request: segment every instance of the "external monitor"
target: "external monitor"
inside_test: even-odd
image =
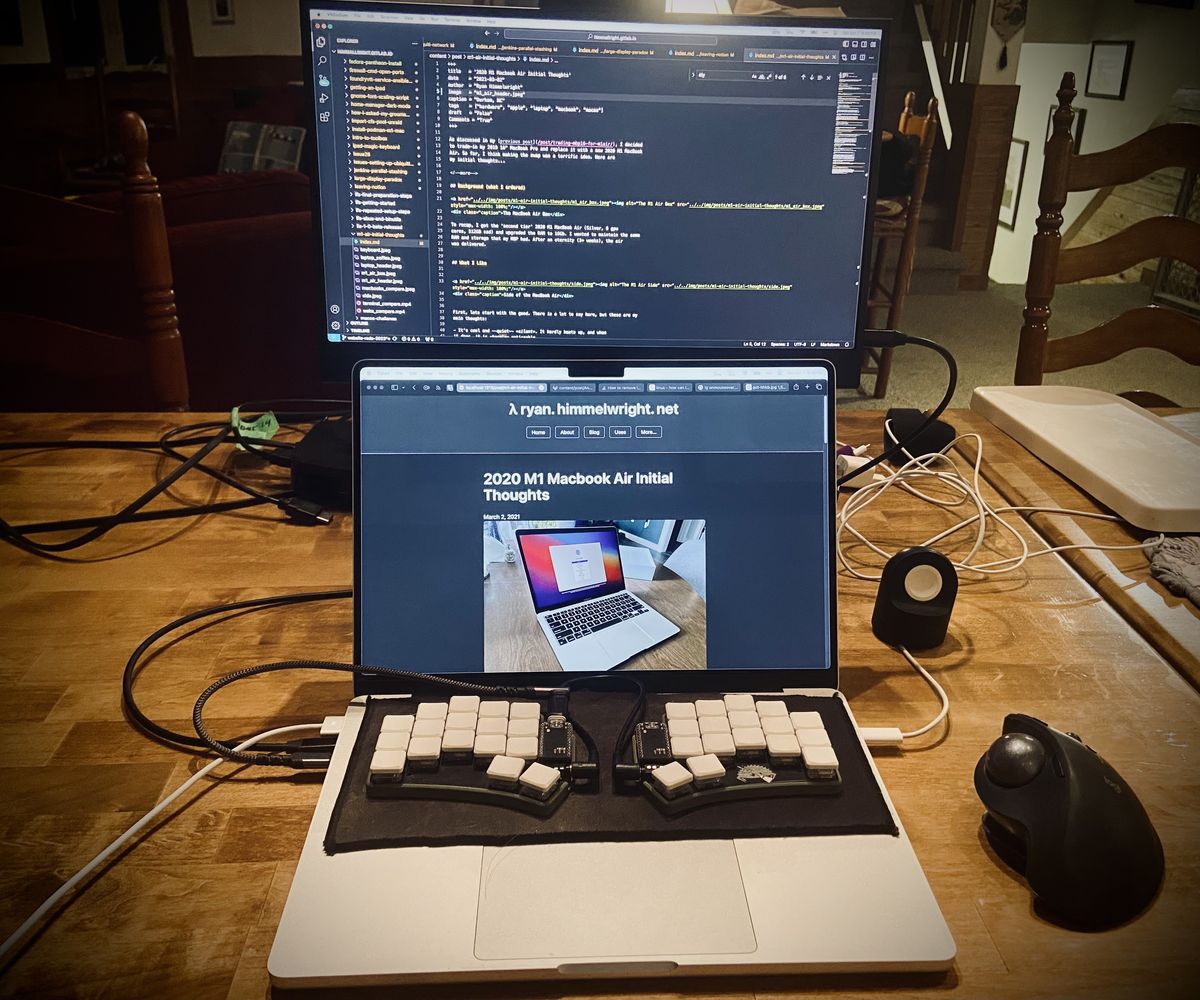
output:
[[[684,17],[598,20],[594,13],[441,7],[410,4],[304,2],[302,30],[316,144],[315,226],[323,267],[322,347],[326,377],[344,381],[358,358],[671,359],[798,357],[853,347],[865,308],[865,257],[872,202],[873,111],[884,41],[881,24],[854,20]]]

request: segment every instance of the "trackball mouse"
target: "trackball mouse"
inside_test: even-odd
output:
[[[1075,734],[1061,732],[1032,717],[1012,713],[1004,719],[1003,733],[979,760],[974,773],[975,788],[987,811],[982,821],[986,837],[1000,858],[1024,876],[1048,916],[1070,926],[1093,928],[1116,926],[1139,914],[1153,900],[1163,879],[1164,859],[1159,837],[1134,792],[1113,768]]]

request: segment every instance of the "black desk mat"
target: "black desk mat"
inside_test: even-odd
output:
[[[411,712],[421,700],[442,701],[446,698],[369,699],[324,842],[326,853],[409,846],[506,845],[567,842],[646,841],[850,834],[898,833],[843,704],[835,698],[783,697],[790,711],[819,711],[839,760],[842,789],[840,795],[744,800],[703,808],[672,818],[662,815],[643,794],[613,794],[611,771],[612,745],[633,702],[632,693],[575,691],[570,696],[571,714],[593,736],[600,750],[600,788],[598,792],[573,791],[553,815],[543,819],[500,807],[450,801],[368,798],[365,791],[370,760],[383,717],[397,711]],[[685,700],[685,696],[648,695],[642,720],[660,718],[666,700]]]

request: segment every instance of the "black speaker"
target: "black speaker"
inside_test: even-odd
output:
[[[922,547],[911,547],[892,556],[884,567],[872,618],[872,629],[875,636],[888,645],[905,647],[911,650],[925,650],[938,646],[944,641],[958,588],[957,574],[949,559],[933,549]]]

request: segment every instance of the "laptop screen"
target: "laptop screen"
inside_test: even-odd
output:
[[[534,607],[539,612],[601,597],[625,589],[616,527],[586,527],[573,526],[553,530],[525,529],[514,532],[519,548],[519,556],[527,577]]]
[[[365,362],[356,371],[356,660],[438,674],[537,675],[546,680],[575,671],[677,671],[683,673],[769,671],[778,683],[834,687],[835,640],[831,548],[832,503],[830,370],[823,364],[627,369],[623,377],[572,377],[564,367],[430,366]],[[801,680],[783,681],[777,671],[804,671]]]

